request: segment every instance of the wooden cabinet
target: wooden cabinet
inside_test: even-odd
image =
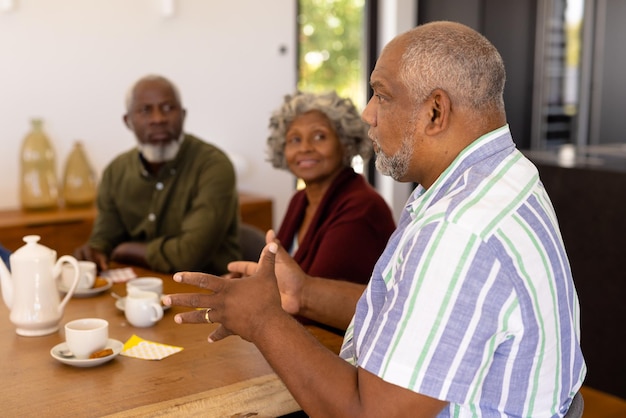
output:
[[[78,209],[64,209],[40,211],[6,210],[0,212],[0,241],[7,249],[14,251],[25,244],[22,238],[26,235],[41,235],[40,243],[57,251],[58,256],[72,253],[75,248],[86,241],[90,233],[96,212],[94,207]]]
[[[623,260],[626,241],[626,159],[615,150],[608,148],[598,152],[578,152],[577,159],[573,167],[561,165],[555,153],[538,151],[525,153],[538,167],[541,180],[550,197],[558,219],[580,303],[581,333],[581,344],[588,370],[584,385],[626,399],[626,360],[622,343],[626,316],[626,306],[624,299],[626,284]]]
[[[242,222],[255,226],[264,231],[273,228],[273,203],[270,198],[244,193],[239,193],[239,203]]]
[[[83,244],[89,237],[96,214],[95,206],[87,208],[61,208],[56,210],[42,211],[0,210],[0,243],[8,249],[13,251],[25,244],[22,239],[26,235],[41,235],[41,244],[56,250],[58,256],[72,253],[75,248]],[[264,231],[272,227],[272,200],[268,198],[240,192],[239,198],[240,210],[242,222],[253,225]]]

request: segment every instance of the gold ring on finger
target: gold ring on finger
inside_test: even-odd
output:
[[[206,322],[211,324],[213,323],[210,318],[209,315],[209,314],[212,310],[212,308],[207,308],[205,312],[204,317],[206,321]]]

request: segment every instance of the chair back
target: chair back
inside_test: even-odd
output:
[[[584,401],[581,393],[577,392],[573,399],[569,408],[567,412],[564,416],[564,418],[581,418],[583,414],[584,406]]]
[[[258,262],[261,252],[265,245],[265,233],[260,229],[250,224],[240,223],[239,230],[239,242],[242,254],[242,260],[247,261],[253,261]]]

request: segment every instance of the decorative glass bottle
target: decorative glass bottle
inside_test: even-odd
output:
[[[87,157],[82,144],[80,141],[76,141],[72,150],[67,159],[63,179],[63,198],[67,206],[88,206],[94,203],[96,192],[96,177]]]
[[[43,123],[41,119],[33,119],[31,132],[25,137],[22,145],[20,157],[21,166],[20,195],[22,208],[27,210],[50,209],[58,207],[58,200],[59,196],[56,172],[55,154],[51,144],[42,127]]]

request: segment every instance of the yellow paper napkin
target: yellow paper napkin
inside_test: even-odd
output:
[[[121,353],[120,354],[129,357],[150,360],[160,360],[183,350],[183,348],[154,342],[145,340],[133,334],[126,342]]]

